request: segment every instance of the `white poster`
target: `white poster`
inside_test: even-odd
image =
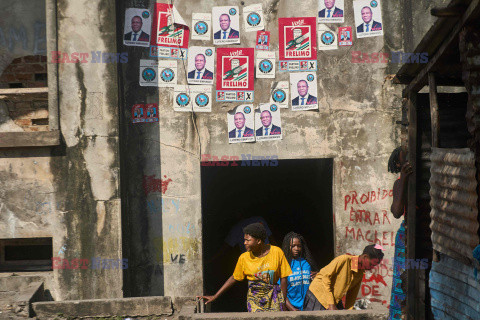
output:
[[[190,47],[188,55],[187,79],[189,84],[196,84],[213,85],[214,77],[214,66],[215,64],[214,59],[215,47]]]
[[[251,142],[255,141],[255,135],[254,130],[255,126],[254,119],[254,114],[253,105],[241,105],[236,107],[232,110],[227,113],[228,131],[229,143],[234,143]]]
[[[211,13],[193,13],[192,16],[192,40],[210,40],[211,36]]]
[[[190,86],[191,95],[192,99],[193,111],[196,112],[212,112],[212,87],[207,85],[198,85],[196,86]]]
[[[291,102],[293,111],[298,111],[307,110],[318,109],[317,92],[317,84],[316,73],[310,72],[303,72],[299,73],[291,73],[290,78],[291,94],[292,98]]]
[[[265,27],[263,13],[262,4],[255,4],[248,6],[244,7],[243,12],[244,21],[245,29],[246,32],[250,32],[264,30]]]
[[[177,62],[168,60],[150,60],[140,59],[140,77],[139,82],[140,86],[168,87],[174,87],[177,83]]]
[[[281,108],[288,108],[289,104],[289,82],[287,81],[281,81],[279,82],[273,82],[271,88],[270,103],[272,104],[276,104]]]
[[[151,15],[149,10],[143,9],[129,8],[125,11],[124,34],[124,45],[131,46],[135,46],[148,47],[150,43],[151,21]]]
[[[262,51],[258,50],[257,52],[256,63],[256,78],[275,78],[275,52],[266,51]]]
[[[223,7],[213,7],[212,12],[212,27],[214,35],[214,45],[219,45],[240,43],[240,31],[239,14],[239,10],[237,6],[227,6]]]
[[[281,140],[282,138],[281,120],[280,113],[280,108],[275,104],[260,104],[260,106],[255,112],[255,135],[257,141],[274,140]]]
[[[183,112],[188,112],[192,111],[191,97],[191,93],[189,89],[189,86],[186,85],[176,85],[174,88],[174,94],[173,105],[174,111]]]
[[[318,50],[334,50],[338,49],[338,40],[336,34],[337,33],[333,31],[325,25],[324,24],[320,24],[319,23],[317,32],[318,36]]]
[[[318,0],[318,23],[344,23],[344,0]]]
[[[382,22],[383,24],[380,2],[380,0],[358,0],[353,2],[354,8],[354,13],[357,38],[371,37],[383,35],[383,29]]]

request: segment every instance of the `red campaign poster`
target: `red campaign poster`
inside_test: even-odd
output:
[[[254,55],[254,48],[217,48],[217,75],[216,88],[217,92],[216,96],[216,100],[226,102],[253,102],[254,98],[254,74],[255,70]]]
[[[156,104],[135,104],[132,108],[132,122],[135,123],[140,123],[159,122],[158,109],[158,105]]]
[[[150,45],[150,57],[169,58],[186,60],[189,40],[189,28],[184,23],[180,15],[176,13],[171,4],[163,3],[155,3],[154,16],[152,23],[152,33]]]
[[[279,18],[279,71],[317,71],[317,46],[316,17],[301,17],[299,18]]]
[[[353,45],[352,36],[352,27],[348,26],[349,27],[339,27],[338,30],[338,45],[341,46],[351,46]]]
[[[144,104],[137,104],[132,107],[132,122],[135,123],[140,123],[145,122]]]

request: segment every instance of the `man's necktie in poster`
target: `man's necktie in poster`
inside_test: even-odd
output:
[[[289,82],[287,81],[281,81],[279,82],[273,82],[271,87],[270,104],[275,104],[279,106],[281,108],[288,108],[289,104]]]
[[[183,112],[211,112],[211,86],[206,86],[202,85],[198,86],[176,85],[174,91],[174,96],[173,103],[174,111]]]
[[[344,23],[344,0],[318,0],[318,23]]]
[[[220,45],[240,43],[240,31],[239,14],[239,10],[237,6],[226,6],[224,7],[213,7],[212,12],[212,21],[214,37],[213,41],[214,45]]]
[[[254,48],[217,48],[217,59],[216,100],[223,102],[233,102],[237,101],[246,102],[253,102],[254,96],[254,71],[255,67],[254,56]]]
[[[155,3],[155,12],[152,31],[153,29],[154,35],[151,39],[150,48],[150,56],[153,57],[179,59],[186,60],[187,56],[189,37],[189,29],[175,7],[170,4],[162,3]]]
[[[129,46],[135,46],[148,47],[150,42],[151,22],[151,16],[149,10],[144,9],[128,8],[125,12],[124,37],[123,44]]]
[[[260,104],[259,108],[255,110],[255,131],[256,141],[275,140],[282,140],[282,129],[281,122],[280,111],[279,107],[275,104]]]
[[[256,78],[275,78],[275,52],[265,51],[258,51],[257,53],[256,64]]]
[[[189,84],[196,84],[213,85],[214,79],[214,59],[215,47],[190,47],[188,55],[187,79]]]
[[[142,86],[165,87],[174,87],[177,83],[177,61],[159,60],[150,60],[140,59],[140,68],[139,72],[140,74],[139,85]]]
[[[205,40],[209,41],[211,36],[211,13],[193,13],[192,16],[192,40]]]
[[[338,45],[336,33],[325,25],[323,24],[319,24],[318,27],[318,50],[322,51],[325,50],[334,50],[338,49]]]
[[[301,18],[279,18],[279,67],[279,71],[317,71],[317,34],[316,32],[317,22],[315,17],[305,17]]]
[[[382,36],[383,34],[381,6],[380,5],[380,0],[358,0],[353,2],[354,8],[354,13],[356,29],[357,38],[371,37],[378,36]]]
[[[298,111],[307,110],[318,109],[317,88],[317,78],[315,72],[303,72],[299,73],[290,73],[290,81],[292,101],[291,102],[293,111]]]
[[[255,4],[253,5],[247,6],[243,8],[243,12],[245,31],[248,32],[263,30],[265,29],[263,13],[262,4]]]
[[[253,105],[241,105],[236,107],[232,111],[227,112],[228,132],[229,143],[255,142],[255,134],[254,130],[255,126],[254,119],[254,112]]]

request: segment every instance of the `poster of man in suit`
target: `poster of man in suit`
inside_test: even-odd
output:
[[[344,23],[344,0],[318,0],[319,9],[318,14],[318,23]]]
[[[282,135],[280,111],[279,105],[274,104],[260,104],[260,106],[255,112],[255,135],[257,141],[274,140],[282,140]]]
[[[249,105],[241,105],[236,107],[232,110],[227,113],[229,143],[234,143],[251,142],[255,141],[254,122],[254,112],[253,105],[247,104]]]
[[[187,79],[189,84],[194,84],[213,85],[214,75],[214,59],[215,47],[190,47],[188,55]]]
[[[227,6],[223,7],[213,7],[212,12],[212,20],[214,39],[214,45],[219,45],[240,43],[240,31],[239,12],[239,8],[236,6]]]
[[[316,73],[312,72],[303,72],[299,73],[290,73],[290,81],[292,101],[292,110],[295,111],[318,109],[317,88],[317,80]]]
[[[357,38],[371,37],[383,35],[383,30],[381,8],[380,0],[357,0],[353,2],[354,6],[354,11],[356,30]]]
[[[149,10],[144,9],[128,8],[125,12],[124,35],[124,45],[131,46],[135,46],[148,47],[150,42],[151,22],[151,15]]]

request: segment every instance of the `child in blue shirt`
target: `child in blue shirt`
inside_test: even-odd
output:
[[[284,237],[282,248],[293,273],[287,278],[288,283],[287,294],[288,298],[287,303],[287,309],[291,311],[302,311],[304,299],[310,285],[311,279],[316,273],[311,270],[317,270],[316,264],[307,246],[304,238],[299,234],[291,232]]]

